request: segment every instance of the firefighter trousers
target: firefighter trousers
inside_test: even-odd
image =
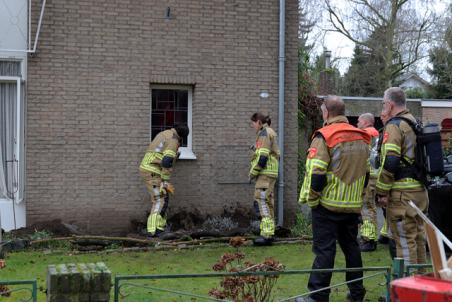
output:
[[[315,258],[311,269],[330,269],[334,267],[336,251],[336,242],[338,242],[345,256],[346,266],[348,268],[362,267],[362,261],[360,249],[357,239],[359,218],[359,214],[349,213],[339,213],[333,212],[319,205],[312,210],[313,246],[313,250]],[[332,273],[327,272],[323,273],[311,273],[309,278],[308,287],[310,291],[318,290],[329,286],[331,281]],[[354,301],[362,301],[365,294],[362,280],[347,284]],[[316,301],[323,302],[329,301],[330,289],[312,293],[310,297]],[[349,281],[363,277],[363,272],[358,271],[354,272],[346,272],[346,280]]]
[[[377,210],[375,202],[376,193],[375,189],[376,183],[376,178],[371,177],[367,186],[364,191],[363,206],[361,211],[362,221],[363,221],[360,229],[361,237],[366,240],[377,240]]]
[[[260,235],[264,237],[272,237],[275,231],[274,208],[274,187],[276,182],[276,178],[265,176],[267,175],[259,175],[256,181],[254,199],[254,207],[256,214],[260,220]]]
[[[142,177],[146,185],[146,187],[150,195],[151,205],[151,209],[150,214],[147,221],[147,232],[154,235],[157,230],[163,231],[166,226],[166,215],[169,199],[168,195],[166,191],[159,188],[162,182],[160,175],[140,170],[141,177]]]
[[[397,257],[403,258],[407,264],[421,264],[426,263],[426,256],[424,224],[421,218],[412,207],[408,205],[408,201],[412,200],[421,211],[426,212],[428,208],[428,196],[426,190],[416,191],[408,191],[391,190],[390,197],[386,211],[388,223],[392,238],[396,241]]]

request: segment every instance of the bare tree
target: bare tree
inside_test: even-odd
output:
[[[309,0],[298,0],[299,14],[299,26],[298,30],[299,42],[299,46],[310,55],[315,46],[315,44],[321,34],[322,33],[318,31],[314,31],[314,27],[317,25],[319,20],[321,20],[321,11],[319,11],[315,5],[315,1]]]
[[[383,77],[387,85],[391,85],[397,76],[413,67],[416,62],[428,56],[428,46],[431,41],[434,28],[438,19],[434,11],[430,9],[429,0],[351,0],[347,1],[350,7],[345,11],[335,6],[333,0],[324,0],[329,19],[330,31],[338,32],[352,41],[358,46],[370,52],[383,59]],[[377,37],[379,43],[374,43]]]

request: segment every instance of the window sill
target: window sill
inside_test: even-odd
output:
[[[194,154],[192,150],[186,147],[180,147],[178,151],[180,152],[179,160],[195,160],[197,159],[195,154]]]

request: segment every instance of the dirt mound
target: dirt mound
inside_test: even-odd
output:
[[[12,236],[23,238],[31,236],[35,233],[45,231],[50,233],[54,236],[59,236],[57,237],[64,236],[78,235],[81,233],[76,226],[64,223],[59,219],[54,220],[38,222],[30,226],[11,231]]]
[[[237,204],[236,207],[225,208],[222,216],[226,217],[230,217],[232,220],[237,222],[240,228],[241,227],[249,227],[251,221],[256,219],[256,214],[254,213],[254,209],[251,207],[244,207]]]
[[[196,209],[194,211],[190,212],[184,209],[182,209],[168,219],[168,224],[171,225],[171,229],[174,230],[181,230],[179,229],[187,230],[191,230],[201,225],[204,220],[204,218],[202,214]]]

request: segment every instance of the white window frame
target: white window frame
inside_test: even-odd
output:
[[[18,203],[20,196],[19,194],[20,188],[14,194],[14,204],[10,201],[8,199],[0,198],[0,226],[8,231],[26,226],[26,206],[24,201],[25,197]],[[22,78],[15,76],[0,76],[0,82],[14,83],[15,81],[17,91],[16,95],[17,109],[17,128],[15,149],[14,154],[15,158],[19,160],[19,165],[22,165],[22,167],[19,166],[19,174],[17,179],[18,183],[17,184],[18,188],[25,185],[25,174],[21,178],[21,170],[23,167],[25,159],[25,154],[22,162],[20,159],[21,149],[25,149],[24,143],[21,139],[21,131],[24,131],[21,127],[22,123],[21,110],[22,112],[21,101]],[[23,71],[24,61],[21,61],[22,69]],[[15,212],[15,216],[11,214]]]
[[[188,91],[188,106],[187,119],[187,123],[189,130],[189,134],[187,138],[187,147],[179,147],[180,156],[179,159],[192,160],[196,159],[196,155],[193,153],[192,144],[192,105],[193,87],[188,85],[168,85],[160,84],[156,85],[152,84],[151,86],[150,101],[150,114],[149,135],[152,139],[152,89],[183,90]]]
[[[20,152],[23,147],[21,140],[21,109],[22,111],[21,104],[21,77],[11,76],[0,76],[0,82],[7,83],[16,83],[16,112],[17,116],[16,133],[16,139],[14,156],[18,161],[20,158]],[[17,182],[18,189],[19,188],[22,186],[23,179],[20,178],[20,175],[18,175]],[[19,199],[19,189],[14,194],[15,201]]]

